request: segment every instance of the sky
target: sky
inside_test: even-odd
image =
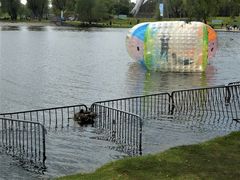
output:
[[[21,0],[22,5],[23,4],[26,4],[26,0]]]

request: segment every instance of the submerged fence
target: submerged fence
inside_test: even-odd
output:
[[[49,131],[52,127],[54,129],[68,127],[72,124],[74,124],[73,118],[75,113],[79,112],[81,108],[82,109],[87,110],[87,106],[82,104],[78,105],[68,106],[41,109],[9,113],[4,113],[0,114],[0,147],[7,153],[18,159],[22,162],[27,164],[33,164],[37,169],[41,168],[45,169],[46,151],[45,145],[46,143],[45,141],[46,127]]]
[[[201,88],[184,90],[174,91],[171,94],[167,93],[152,94],[150,95],[133,97],[118,99],[96,102],[98,104],[132,113],[139,115],[142,118],[148,118],[152,116],[159,116],[179,114],[191,115],[202,114],[211,114],[216,116],[222,116],[236,120],[240,119],[240,83],[236,82],[226,86],[218,86],[206,88]]]
[[[202,88],[186,90],[176,91],[172,92],[172,107],[171,114],[180,113],[189,115],[204,114],[210,114],[236,120],[240,118],[240,85],[232,85],[228,86],[219,86],[206,88]]]
[[[4,113],[0,114],[0,116],[16,119],[28,120],[29,121],[35,122],[39,122],[45,126],[45,127],[52,128],[61,128],[70,126],[70,124],[74,122],[70,120],[73,119],[75,113],[79,112],[82,109],[86,111],[88,109],[86,105],[82,104],[79,105],[67,106],[66,106],[51,108],[40,109],[27,111],[16,112],[8,113]]]
[[[46,152],[45,145],[45,137],[46,131],[43,125],[39,123],[35,122],[25,121],[21,120],[17,120],[5,118],[0,117],[0,144],[1,150],[14,157],[20,160],[23,164],[27,163],[34,164],[35,167],[45,169]]]
[[[132,155],[142,154],[142,119],[140,116],[127,112],[102,105],[98,104],[93,104],[91,108],[92,108],[92,110],[98,114],[95,126],[100,129],[103,129],[107,135],[109,139],[107,139],[119,145],[120,145],[121,149],[120,150],[127,153],[127,154]]]
[[[105,106],[113,108],[132,113],[136,114],[143,118],[150,116],[163,114],[167,114],[170,112],[171,108],[171,97],[169,93],[160,93],[158,94],[153,94],[149,95],[132,97],[119,99],[110,100],[97,102],[94,104],[99,104]]]
[[[240,128],[240,82],[235,82],[225,86],[220,86],[174,91],[171,93],[162,93],[111,100],[96,102],[91,106],[91,110],[97,114],[94,126],[106,134],[107,140],[111,141],[117,144],[120,149],[130,155],[142,154],[143,121],[153,118],[162,120],[167,119],[174,119],[175,123],[181,123],[192,126],[193,122],[195,126],[205,124],[217,128],[221,128],[225,125],[230,128],[235,127]],[[87,105],[81,104],[80,105],[68,106],[17,112],[0,114],[0,146],[4,151],[21,160],[30,162],[39,167],[45,168],[46,151],[45,144],[45,129],[69,127],[74,124],[73,118],[75,113],[79,112],[81,109],[88,110]]]

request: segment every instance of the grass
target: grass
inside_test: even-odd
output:
[[[224,28],[226,24],[231,25],[235,25],[240,26],[240,16],[239,16],[234,18],[228,17],[213,17],[209,18],[209,21],[208,21],[210,25],[211,25],[215,28],[217,28],[215,29],[221,28],[221,23],[219,24],[212,24],[212,20],[222,20],[223,25],[224,23]]]
[[[121,28],[130,28],[139,23],[144,22],[152,22],[157,21],[156,19],[152,18],[134,18],[128,17],[130,18],[122,19],[113,19],[109,20],[101,21],[97,23],[93,23],[91,26],[98,27],[102,27]],[[231,25],[240,25],[240,16],[234,18],[228,17],[213,17],[209,18],[208,23],[214,27],[215,28],[222,28],[221,23],[219,24],[212,24],[212,20],[216,19],[218,20],[222,20],[222,21],[224,25],[224,28],[226,24]],[[90,25],[83,25],[81,22],[77,21],[68,21],[67,20],[66,25],[69,25],[77,27],[85,27]],[[174,21],[183,20],[183,18],[163,18],[162,21]]]
[[[156,19],[152,18],[139,18],[129,17],[125,19],[119,19],[103,20],[96,23],[92,23],[92,25],[86,24],[88,23],[84,24],[82,22],[78,21],[67,21],[63,23],[67,26],[80,27],[99,27],[122,28],[130,28],[139,23],[144,22],[152,22],[157,21]],[[222,20],[222,21],[224,25],[224,28],[226,24],[231,25],[240,25],[240,16],[239,16],[234,18],[228,17],[211,17],[208,19],[208,23],[212,26],[217,29],[222,28],[221,23],[219,24],[212,24],[212,20],[218,19],[216,20]],[[163,18],[162,21],[175,21],[182,20],[185,18]],[[29,21],[23,20],[18,20],[14,22],[20,23],[18,22],[31,23],[38,23],[40,22],[37,20],[33,20]],[[52,22],[49,20],[44,20],[44,19],[39,23],[44,23],[47,24]],[[1,20],[4,22],[12,22],[9,20]]]
[[[109,163],[92,173],[86,174],[79,174],[57,178],[59,180],[105,180],[109,179],[120,180],[145,180],[152,179],[150,180],[159,179],[239,179],[240,175],[240,132],[234,132],[227,136],[218,138],[207,142],[195,145],[183,146],[172,148],[162,153],[133,158],[128,158]]]

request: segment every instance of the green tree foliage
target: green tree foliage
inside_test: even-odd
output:
[[[95,4],[95,0],[77,0],[76,7],[76,11],[78,15],[79,20],[85,22],[89,22],[90,25],[93,20],[94,20],[93,9]]]
[[[31,13],[29,9],[28,9],[26,5],[22,4],[21,4],[18,12],[20,19],[25,19],[29,17],[30,17]]]
[[[239,15],[240,11],[240,0],[216,0],[212,1],[206,0],[163,0],[163,1],[165,5],[165,11],[167,11],[167,17],[186,17],[193,18],[198,20],[202,19],[203,20],[210,16],[235,16]]]
[[[131,10],[130,7],[132,7],[131,1],[129,0],[52,0],[53,10],[53,12],[57,15],[63,10],[64,12],[72,15],[73,14],[77,14],[78,19],[83,22],[87,22],[89,23],[100,20],[101,19],[107,19],[114,15],[124,14],[128,15],[130,10]]]
[[[76,6],[77,0],[67,0],[67,5],[66,3],[67,9],[68,11],[73,12],[76,10]]]
[[[169,0],[165,1],[165,6],[166,6],[165,8],[167,11],[169,15],[169,17],[182,17],[184,14],[184,6],[183,6],[184,4],[183,0]]]
[[[219,0],[220,4],[219,2],[219,14],[220,12],[222,16],[232,16],[230,17],[238,16],[240,13],[240,0]]]
[[[194,18],[198,20],[201,20],[206,21],[209,16],[213,16],[217,15],[218,11],[218,7],[219,3],[218,0],[213,1],[205,0],[186,0],[186,4],[185,5],[187,16],[190,18]]]
[[[115,0],[114,3],[113,8],[114,6],[114,14],[118,14],[116,15],[123,14],[128,15],[130,11],[130,7],[131,5],[130,0]]]
[[[52,0],[52,6],[57,9],[61,11],[65,11],[67,6],[67,0]]]
[[[61,11],[63,14],[66,10],[67,6],[67,0],[52,0],[52,4],[53,10],[56,15],[59,15]]]
[[[76,1],[78,0],[53,0],[51,1],[52,5],[52,9],[54,14],[58,16],[60,15],[61,11],[63,11],[66,16],[75,16],[76,5]]]
[[[76,13],[78,14],[78,18],[80,21],[87,22],[91,24],[91,22],[95,22],[101,19],[108,19],[111,15],[115,13],[114,6],[117,1],[115,0],[77,0],[76,5]]]
[[[95,0],[95,4],[93,10],[93,16],[95,20],[102,19],[107,19],[109,15],[108,10],[107,4],[107,0]]]
[[[20,0],[1,0],[0,3],[1,1],[1,6],[3,7],[1,7],[3,11],[8,13],[11,18],[11,20],[17,20],[18,13],[20,6]]]
[[[28,7],[31,11],[34,18],[38,18],[40,20],[42,19],[45,12],[47,11],[48,7],[48,2],[49,4],[48,0],[27,0],[27,5]]]
[[[191,19],[200,20],[206,20],[208,17],[213,16],[232,16],[232,17],[240,15],[240,0],[148,0],[146,4],[144,5],[145,7],[148,2],[150,6],[150,4],[154,2],[155,2],[158,7],[159,3],[163,3],[164,5],[164,15],[165,17],[176,18],[187,17]],[[157,9],[157,7],[155,11],[159,10]]]

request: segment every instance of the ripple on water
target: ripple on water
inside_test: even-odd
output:
[[[110,148],[117,145],[107,141],[99,140],[98,136],[99,137],[104,136],[101,134],[97,134],[95,128],[89,127],[82,127],[76,128],[76,127],[72,129],[65,129],[57,131],[52,130],[48,132],[46,143],[48,158],[47,156],[46,166],[48,167],[46,175],[52,177],[70,174],[78,172],[88,172],[92,171],[106,163],[113,160],[126,156],[125,154],[114,150]]]
[[[211,60],[206,74],[149,73],[141,66],[132,62],[126,51],[125,44],[125,39],[128,29],[90,29],[89,31],[72,29],[64,29],[53,27],[1,27],[1,52],[0,67],[1,71],[0,82],[0,111],[5,112],[65,105],[81,103],[90,104],[94,101],[130,96],[197,87],[203,87],[222,84],[232,81],[239,81],[240,73],[240,55],[239,34],[219,33],[219,49],[215,57]],[[10,157],[0,154],[0,179],[34,179],[42,177],[52,177],[79,172],[86,172],[94,170],[105,163],[126,156],[122,153],[115,150],[119,148],[103,138],[92,127],[82,128],[65,129],[49,129],[47,136],[47,157],[46,164],[48,168],[44,176],[31,173],[23,169]],[[197,121],[188,121],[168,119],[152,119],[144,121],[143,144],[144,153],[149,153],[164,150],[172,146],[200,142],[219,135],[224,135],[232,130],[221,130],[221,125],[212,121],[208,122]],[[13,43],[15,48],[14,54],[12,52]]]

